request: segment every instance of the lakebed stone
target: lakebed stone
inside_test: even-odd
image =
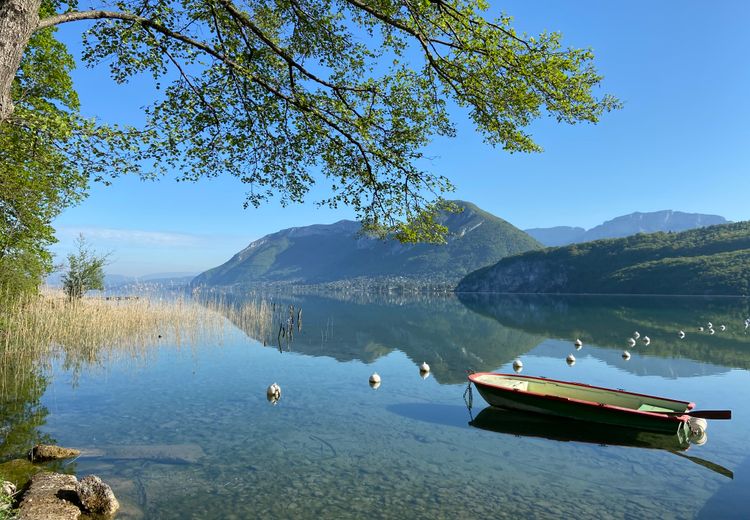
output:
[[[89,512],[97,514],[110,515],[114,514],[119,508],[119,503],[114,494],[110,486],[105,483],[98,477],[94,475],[89,475],[80,480],[75,487],[80,501],[84,508]]]
[[[28,454],[29,459],[33,462],[41,462],[53,460],[60,460],[75,457],[81,454],[79,450],[51,445],[46,445],[40,444],[33,447]]]

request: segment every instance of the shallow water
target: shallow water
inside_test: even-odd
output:
[[[221,340],[188,348],[166,343],[143,359],[119,359],[73,372],[60,359],[53,363],[39,406],[20,395],[41,420],[22,422],[31,415],[20,412],[1,456],[44,435],[62,445],[87,450],[66,469],[81,476],[94,472],[110,483],[123,506],[118,518],[466,518],[481,515],[494,518],[748,518],[750,507],[744,495],[750,481],[750,443],[747,393],[750,388],[750,340],[742,323],[750,314],[747,301],[738,299],[565,297],[361,298],[353,300],[318,296],[281,298],[303,311],[302,329],[276,346],[277,337],[253,339],[231,324]],[[544,421],[520,428],[523,418],[512,417],[493,432],[468,424],[486,405],[475,391],[471,412],[464,402],[466,370],[508,371],[517,356],[524,361],[524,374],[571,380],[694,401],[699,409],[733,409],[733,421],[711,421],[707,443],[674,453],[611,431],[592,432],[586,424],[566,426]],[[650,346],[636,345],[628,362],[620,356],[634,330],[651,337]],[[275,381],[282,387],[282,398],[275,407],[266,401],[265,388]],[[370,373],[379,372],[383,384],[375,391],[367,383]],[[417,367],[424,360],[433,367],[430,376],[422,380]],[[710,320],[718,331],[712,336],[696,330]],[[570,352],[578,359],[573,367],[564,362]],[[578,336],[585,344],[579,352],[572,345]],[[683,341],[676,336],[680,328],[688,334]]]

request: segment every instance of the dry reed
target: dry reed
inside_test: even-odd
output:
[[[85,365],[100,364],[122,355],[143,358],[158,344],[183,345],[193,346],[207,342],[221,343],[229,321],[253,338],[268,337],[273,318],[270,305],[264,301],[250,301],[234,307],[219,301],[202,304],[194,300],[181,298],[167,299],[148,298],[128,299],[106,299],[95,297],[87,297],[70,302],[62,292],[46,289],[39,295],[0,309],[0,395],[5,394],[24,382],[17,379],[29,370],[18,370],[19,367],[39,366],[59,355],[64,356],[64,367],[76,370]]]

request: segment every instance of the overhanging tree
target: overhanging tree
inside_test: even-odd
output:
[[[618,106],[614,98],[592,92],[602,80],[593,67],[591,50],[563,47],[558,33],[546,33],[533,37],[517,34],[507,16],[491,21],[484,17],[488,4],[483,0],[124,0],[81,11],[74,0],[3,0],[0,4],[0,123],[3,133],[14,131],[37,135],[73,177],[105,179],[133,170],[146,177],[174,171],[184,181],[231,174],[248,185],[245,204],[258,205],[275,194],[284,203],[302,201],[321,171],[330,186],[330,196],[317,202],[329,206],[350,205],[368,228],[383,235],[394,232],[401,240],[440,240],[444,231],[434,220],[441,194],[451,189],[449,180],[424,169],[419,163],[425,146],[432,137],[455,135],[447,108],[450,101],[467,110],[486,142],[512,152],[540,150],[525,128],[544,113],[564,122],[596,122],[602,113]],[[31,95],[23,87],[22,69],[36,37],[51,38],[57,24],[95,20],[84,27],[85,63],[108,63],[113,80],[122,84],[141,72],[150,74],[161,94],[146,107],[146,124],[141,128],[113,127],[80,118],[76,103],[63,103],[43,90]]]

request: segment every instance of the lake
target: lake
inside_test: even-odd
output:
[[[41,439],[85,450],[84,455],[59,467],[80,476],[95,473],[112,486],[122,505],[118,518],[470,518],[750,518],[750,421],[747,395],[750,388],[750,340],[743,323],[750,315],[750,302],[740,299],[569,296],[477,296],[445,297],[289,295],[274,298],[278,309],[302,309],[301,322],[281,337],[276,323],[262,332],[228,322],[221,336],[190,345],[167,341],[140,357],[118,356],[85,364],[59,358],[39,367],[0,412],[0,457],[7,459]],[[466,370],[512,372],[512,361],[522,359],[524,373],[694,401],[697,409],[733,409],[732,421],[711,421],[704,444],[682,443],[674,438],[489,410],[475,390],[471,409],[467,408]],[[266,400],[266,388],[275,381],[283,391],[275,406]],[[628,348],[627,340],[637,331],[652,343]],[[381,387],[372,390],[367,379],[375,371],[382,377]],[[417,367],[425,360],[432,368],[428,377],[422,378]],[[713,321],[715,335],[697,329]],[[568,353],[577,357],[573,367],[565,363]],[[579,351],[572,344],[577,337],[585,344]]]

